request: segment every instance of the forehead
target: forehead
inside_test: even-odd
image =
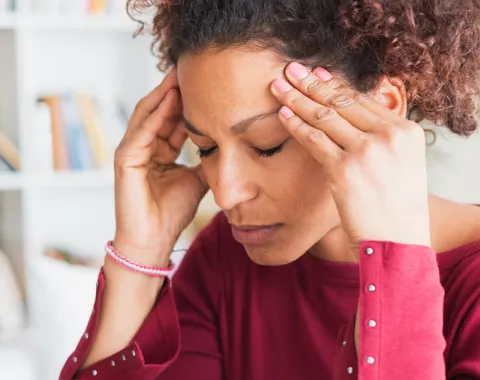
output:
[[[185,117],[200,129],[204,130],[211,125],[228,127],[245,118],[278,108],[278,103],[270,91],[270,85],[275,78],[282,77],[286,63],[271,51],[257,51],[244,47],[239,48],[231,48],[220,51],[209,51],[199,54],[187,54],[180,57],[177,68],[179,83],[183,101]]]

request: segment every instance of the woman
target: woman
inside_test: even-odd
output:
[[[480,208],[435,197],[427,192],[424,132],[407,114],[415,110],[418,115],[444,124],[457,134],[466,135],[476,129],[473,96],[479,85],[480,7],[478,1],[392,0],[254,0],[183,0],[155,5],[154,31],[162,63],[174,66],[161,85],[140,101],[131,118],[126,135],[115,153],[117,231],[101,272],[94,311],[84,336],[66,363],[60,378],[257,380],[284,379],[480,380]],[[222,212],[198,235],[171,282],[164,277],[175,240],[192,220],[198,205],[209,187]],[[202,165],[192,169],[173,164],[187,136],[198,146]]]

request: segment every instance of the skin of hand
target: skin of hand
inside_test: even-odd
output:
[[[288,65],[286,71],[287,81],[281,78],[275,80],[271,85],[272,92],[283,105],[279,113],[285,127],[312,155],[321,165],[323,173],[327,179],[353,256],[358,262],[360,253],[359,244],[364,240],[392,241],[401,243],[431,246],[424,134],[419,125],[402,117],[386,108],[367,95],[356,92],[323,68],[318,68],[311,72],[304,66],[295,62]],[[360,307],[358,305],[355,324],[355,345],[358,353],[360,325],[359,321]]]

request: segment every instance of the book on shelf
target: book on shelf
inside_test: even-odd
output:
[[[34,161],[37,169],[47,171],[84,170],[109,168],[113,162],[113,154],[125,131],[127,123],[123,117],[124,110],[120,103],[114,102],[102,101],[92,95],[81,92],[67,92],[63,93],[42,95],[38,99],[34,123],[35,135],[33,139],[35,156]]]
[[[21,163],[20,152],[16,147],[4,134],[0,132],[0,172],[5,171],[19,171]]]
[[[64,248],[52,247],[48,247],[44,249],[43,254],[45,257],[56,261],[65,263],[71,265],[87,267],[96,268],[100,268],[102,264],[102,260],[89,257],[83,257],[72,251]]]

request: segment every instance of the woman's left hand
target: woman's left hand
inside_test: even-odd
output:
[[[430,246],[430,232],[424,132],[419,125],[388,109],[370,96],[355,91],[341,79],[333,76],[321,67],[312,72],[297,63],[290,63],[286,70],[287,81],[277,78],[272,84],[272,92],[284,106],[280,111],[280,118],[287,129],[312,155],[319,163],[327,178],[344,228],[355,254],[358,259],[358,247],[361,240],[393,241],[398,243],[413,244]]]

